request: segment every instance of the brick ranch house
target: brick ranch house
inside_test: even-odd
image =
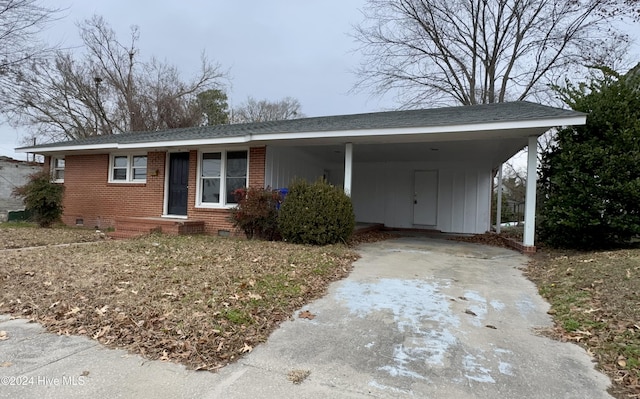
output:
[[[352,198],[357,222],[382,224],[389,228],[430,229],[453,233],[483,233],[491,229],[491,192],[493,177],[503,162],[528,145],[528,178],[524,247],[533,247],[535,208],[536,139],[552,127],[585,124],[586,114],[526,102],[320,117],[257,123],[198,127],[91,137],[85,139],[19,148],[21,152],[43,154],[56,182],[65,185],[64,224],[115,228],[117,232],[150,224],[169,232],[192,232],[202,230],[211,234],[226,234],[234,229],[228,218],[228,209],[234,206],[233,190],[245,186],[284,188],[296,177],[313,181],[322,176],[332,184],[341,186]]]

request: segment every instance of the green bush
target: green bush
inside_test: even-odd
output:
[[[323,245],[346,241],[352,235],[355,225],[355,219],[351,199],[339,188],[331,185],[322,180],[312,184],[299,180],[291,184],[287,195],[283,202],[278,219],[278,226],[283,239],[294,243]]]
[[[249,239],[256,238],[272,240],[278,236],[277,229],[278,204],[282,201],[279,192],[268,189],[258,188],[253,187],[248,189],[239,189],[234,192],[238,204],[237,207],[232,209],[230,218],[236,228],[241,228]]]
[[[62,203],[64,190],[64,186],[52,182],[50,174],[44,171],[29,176],[29,180],[24,186],[18,187],[13,190],[13,195],[23,199],[26,209],[31,215],[33,220],[41,227],[50,227],[54,222],[58,221],[62,214],[63,208]]]
[[[566,87],[558,90],[567,104],[574,110],[588,113],[586,125],[569,127],[559,130],[554,144],[544,156],[541,164],[539,181],[541,194],[540,237],[546,244],[556,247],[587,249],[620,247],[629,244],[635,236],[640,234],[640,92],[640,65],[622,77],[611,70],[603,69],[603,77],[577,86],[568,82]]]

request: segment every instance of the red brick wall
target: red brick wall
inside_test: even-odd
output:
[[[97,226],[101,228],[114,227],[115,217],[160,217],[163,213],[166,152],[148,152],[146,183],[123,184],[119,183],[108,183],[109,161],[109,154],[89,155],[66,155],[65,189],[63,223],[74,226],[77,219],[83,219],[85,226],[92,227]],[[206,233],[217,234],[219,230],[234,231],[233,225],[228,219],[229,211],[225,209],[195,208],[196,196],[197,164],[198,152],[194,149],[189,155],[188,219],[205,221]],[[253,187],[264,187],[266,147],[257,147],[249,149],[249,185]]]
[[[83,219],[84,226],[92,227],[96,226],[100,228],[113,227],[115,218],[125,216],[161,216],[163,211],[165,163],[166,156],[165,152],[149,152],[147,163],[147,183],[108,183],[109,165],[109,154],[89,155],[65,155],[65,185],[63,223],[70,225],[75,225],[77,219]]]
[[[266,147],[256,147],[250,148],[249,155],[250,164],[249,167],[249,187],[255,187],[264,188],[265,178],[266,151]]]

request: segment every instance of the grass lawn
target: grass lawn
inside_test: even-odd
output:
[[[193,369],[215,370],[236,359],[267,338],[280,322],[290,317],[295,310],[324,293],[329,283],[348,274],[357,255],[346,246],[307,247],[278,242],[249,241],[208,236],[172,236],[154,235],[134,240],[122,241],[102,240],[81,245],[20,250],[4,250],[0,256],[0,313],[8,313],[37,320],[50,331],[62,334],[86,335],[111,347],[123,348],[150,358],[179,362]],[[0,225],[0,248],[28,247],[55,243],[53,237],[69,242],[71,234],[77,234],[80,241],[95,241],[95,232],[69,229],[41,229],[8,227]]]
[[[598,367],[610,377],[613,385],[610,393],[619,398],[640,398],[640,249],[583,252],[579,253],[544,249],[535,256],[527,270],[528,277],[537,284],[540,294],[551,303],[551,313],[556,323],[556,328],[546,332],[556,339],[573,342],[584,347],[598,361]]]

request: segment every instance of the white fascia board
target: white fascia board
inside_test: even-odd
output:
[[[155,142],[143,142],[124,144],[118,145],[118,149],[133,149],[152,148],[175,147],[189,147],[207,145],[218,145],[241,144],[251,142],[251,136],[246,135],[244,136],[240,136],[221,138],[208,139],[186,140],[163,141]]]
[[[55,153],[75,151],[93,150],[110,149],[117,149],[118,147],[117,143],[107,143],[109,144],[91,145],[73,145],[53,147],[28,147],[16,148],[15,151],[19,153],[51,154]]]
[[[586,121],[586,116],[571,117],[511,122],[498,122],[458,125],[442,126],[401,128],[379,129],[365,129],[334,131],[286,133],[261,134],[253,136],[254,139],[264,141],[319,138],[363,137],[374,136],[412,135],[429,134],[457,133],[504,130],[513,130],[537,128],[545,128],[549,129],[557,126],[578,125],[583,125]]]

